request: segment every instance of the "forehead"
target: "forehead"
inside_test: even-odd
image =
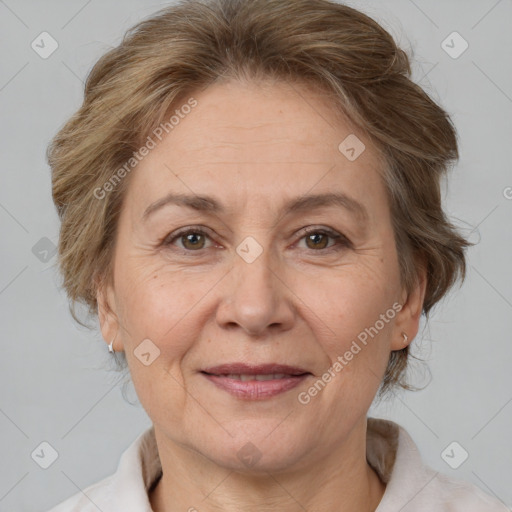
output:
[[[239,154],[258,154],[257,162],[269,162],[279,155],[293,157],[305,157],[307,163],[314,156],[325,156],[328,160],[343,138],[355,130],[343,116],[335,112],[334,105],[321,91],[316,91],[306,84],[290,84],[282,82],[249,82],[229,81],[213,85],[195,95],[198,105],[180,123],[168,138],[168,149],[177,144],[185,154],[193,154],[194,160],[208,159],[210,150],[228,156],[232,153]],[[274,148],[272,153],[258,153],[262,146]]]
[[[296,196],[311,191],[316,193],[333,191],[333,187],[361,198],[370,193],[383,194],[378,161],[375,150],[351,123],[334,111],[334,106],[324,94],[304,85],[277,83],[258,83],[231,81],[217,84],[190,95],[198,103],[188,114],[181,114],[178,122],[137,166],[129,192],[133,200],[146,205],[170,191],[225,196],[245,203],[255,198],[277,201],[280,196]],[[347,157],[345,139],[351,144],[360,155],[354,160]]]

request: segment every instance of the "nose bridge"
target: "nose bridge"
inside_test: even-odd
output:
[[[284,286],[276,275],[280,271],[272,250],[267,243],[268,237],[261,243],[254,237],[248,236],[236,247],[236,254],[233,254],[233,268],[222,298],[222,302],[218,311],[218,321],[223,324],[237,324],[250,334],[262,334],[269,326],[285,328],[289,328],[293,315],[291,305]]]
[[[272,250],[269,246],[263,247],[252,237],[247,237],[236,249],[237,254],[234,258],[234,278],[236,282],[235,289],[243,293],[244,297],[248,298],[252,296],[255,298],[259,298],[273,299],[275,291],[274,274],[271,269],[272,261],[273,257]],[[268,294],[268,298],[263,296]]]

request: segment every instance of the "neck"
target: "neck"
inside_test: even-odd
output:
[[[202,512],[257,512],[311,510],[326,512],[351,512],[355,510],[362,512],[375,512],[386,487],[366,461],[366,417],[363,425],[356,427],[343,445],[309,466],[304,466],[295,471],[255,474],[242,473],[218,466],[208,459],[177,445],[155,431],[163,473],[162,478],[149,494],[150,503],[154,512],[175,512],[179,511]],[[202,465],[196,465],[200,457]]]

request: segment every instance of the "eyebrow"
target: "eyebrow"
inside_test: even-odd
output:
[[[308,195],[290,199],[283,205],[282,210],[285,214],[303,212],[321,208],[334,206],[343,208],[356,216],[360,221],[367,221],[369,217],[366,208],[359,202],[342,192],[335,193],[327,193]],[[221,203],[211,196],[193,195],[170,193],[147,207],[142,216],[144,222],[150,215],[168,205],[175,205],[209,213],[218,214],[226,213],[226,209]]]

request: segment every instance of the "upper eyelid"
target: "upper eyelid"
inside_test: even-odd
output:
[[[168,234],[163,238],[163,243],[167,240],[174,240],[189,233],[202,233],[208,236],[212,237],[212,230],[203,226],[192,226],[194,225],[180,228]]]
[[[350,239],[343,233],[331,228],[314,225],[306,226],[300,229],[296,232],[296,236],[300,235],[299,240],[300,240],[312,233],[321,232],[338,242],[346,242],[348,245],[352,243]],[[181,237],[189,233],[200,233],[207,236],[213,243],[212,230],[204,226],[196,226],[193,225],[181,228],[172,233],[168,234],[162,241],[163,244],[171,245]],[[186,251],[190,253],[195,251]]]

